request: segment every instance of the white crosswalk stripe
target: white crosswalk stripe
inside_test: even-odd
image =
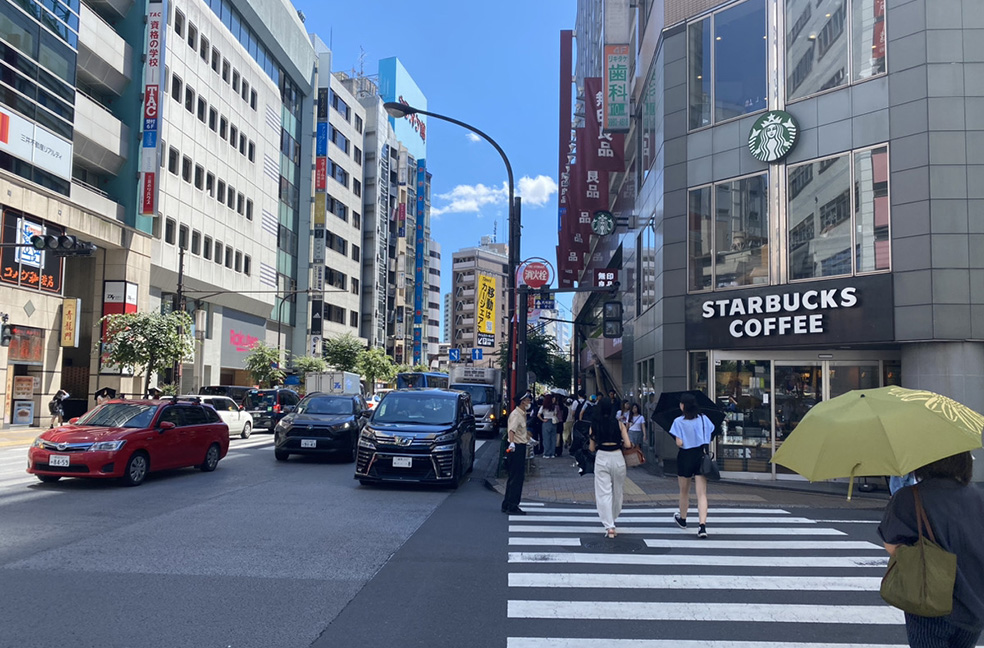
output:
[[[881,601],[878,591],[888,560],[868,520],[818,520],[776,509],[710,509],[707,540],[696,538],[697,524],[681,530],[672,521],[673,508],[624,509],[617,521],[618,539],[606,539],[593,506],[527,506],[527,515],[509,517],[507,648],[683,648],[901,648],[905,645],[904,614]],[[608,636],[625,630],[625,637]],[[851,529],[850,534],[832,524]]]

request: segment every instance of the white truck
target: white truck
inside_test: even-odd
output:
[[[494,436],[497,432],[503,415],[503,388],[501,370],[494,368],[484,368],[465,366],[452,366],[449,372],[449,388],[467,392],[471,395],[476,421],[476,433]]]
[[[331,394],[358,395],[362,393],[361,378],[358,374],[352,372],[336,371],[330,371],[321,373],[307,373],[305,377],[305,393],[320,392]]]

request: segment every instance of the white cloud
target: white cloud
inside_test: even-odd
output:
[[[478,142],[482,140],[482,138],[478,135],[472,132],[468,132],[467,135],[468,139],[472,142]]]
[[[504,181],[500,187],[488,186],[483,184],[471,185],[458,185],[449,192],[437,195],[438,200],[447,204],[432,207],[431,216],[439,216],[446,213],[473,213],[481,216],[481,209],[486,206],[507,205],[508,185]],[[539,175],[533,179],[526,175],[518,181],[517,193],[522,197],[524,206],[544,206],[557,191],[557,183],[550,176]]]

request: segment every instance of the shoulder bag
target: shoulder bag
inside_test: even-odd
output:
[[[917,485],[912,487],[916,511],[918,538],[914,545],[899,545],[890,559],[880,589],[881,596],[887,603],[908,613],[924,617],[939,617],[948,615],[952,612],[957,556],[937,544],[926,513],[922,505]],[[925,526],[926,536],[922,535]]]
[[[714,454],[709,451],[709,446],[705,445],[701,461],[699,473],[707,479],[711,481],[719,481],[721,477]],[[701,415],[702,428],[706,429],[705,418]]]
[[[632,467],[641,465],[646,463],[645,457],[641,447],[634,444],[631,448],[622,448],[621,451],[622,452],[626,467]]]

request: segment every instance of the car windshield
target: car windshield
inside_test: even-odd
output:
[[[297,413],[314,414],[339,415],[349,415],[353,414],[353,406],[351,398],[341,397],[319,397],[306,399],[298,406]]]
[[[144,404],[130,403],[106,403],[87,413],[76,422],[77,426],[141,428],[149,427],[154,417],[157,406]]]
[[[494,400],[494,392],[493,388],[485,385],[473,384],[455,384],[453,388],[470,394],[473,404],[478,405],[491,404]]]
[[[386,396],[374,411],[372,422],[376,424],[409,424],[446,425],[454,422],[455,418],[457,398],[446,395],[437,395],[425,393],[408,393],[392,392]]]
[[[245,409],[249,410],[254,409],[263,409],[276,405],[276,392],[268,391],[270,392],[252,392],[247,395],[243,402]]]

